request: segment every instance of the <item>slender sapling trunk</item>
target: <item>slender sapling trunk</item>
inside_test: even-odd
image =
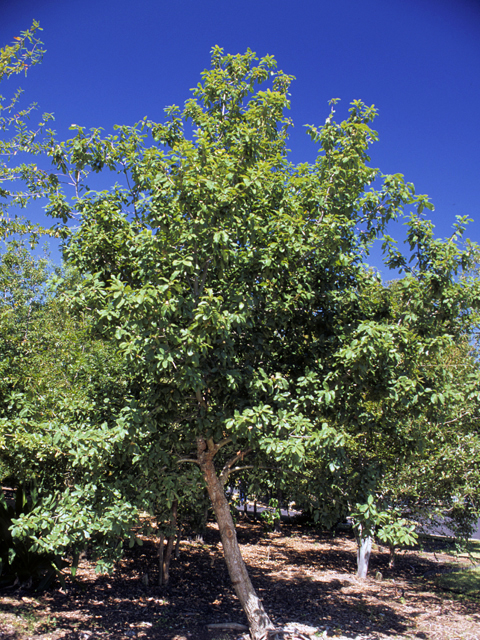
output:
[[[372,545],[372,535],[365,535],[360,524],[356,535],[357,547],[357,577],[364,579],[367,577],[368,568]]]

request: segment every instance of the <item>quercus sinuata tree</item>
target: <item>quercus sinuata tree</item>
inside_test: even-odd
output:
[[[118,346],[137,382],[137,393],[122,410],[119,424],[134,462],[147,478],[150,470],[199,468],[213,506],[231,579],[249,621],[251,637],[258,640],[273,633],[273,625],[252,585],[240,552],[224,486],[231,474],[266,457],[293,473],[301,473],[316,457],[338,465],[346,440],[368,430],[401,451],[418,441],[402,427],[401,416],[432,396],[418,365],[424,349],[435,347],[435,338],[461,315],[467,323],[475,299],[472,283],[453,289],[460,272],[475,261],[475,247],[460,250],[455,242],[445,245],[450,252],[442,274],[440,260],[431,260],[436,246],[420,214],[423,207],[432,208],[425,196],[417,196],[401,175],[385,176],[369,166],[368,148],[377,135],[369,126],[377,111],[355,100],[346,121],[335,123],[333,107],[323,127],[309,127],[310,136],[320,149],[316,162],[292,166],[287,157],[289,90],[292,77],[278,71],[271,55],[258,60],[253,52],[228,56],[218,46],[212,50],[212,63],[183,109],[168,107],[164,125],[144,120],[134,127],[118,126],[113,136],[77,127],[75,139],[51,145],[50,154],[57,170],[48,213],[64,223],[77,217],[78,227],[65,244],[65,258],[83,276],[71,295],[73,302],[95,314],[98,329]],[[410,253],[417,257],[417,271],[410,273],[404,287],[417,288],[426,308],[419,322],[440,308],[443,319],[430,324],[436,335],[416,329],[417,315],[394,324],[392,304],[375,294],[379,277],[364,264],[371,244],[408,205],[416,205],[419,212],[410,221]],[[88,189],[89,172],[113,172],[115,185],[103,192]],[[391,266],[406,267],[388,238],[385,249]],[[63,181],[73,184],[74,197],[61,185]],[[444,340],[454,339],[454,330]]]

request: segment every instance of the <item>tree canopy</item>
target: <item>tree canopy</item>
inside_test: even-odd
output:
[[[56,171],[44,174],[41,184],[51,191],[48,213],[58,221],[57,233],[65,235],[65,262],[80,275],[68,292],[70,310],[87,314],[99,340],[120,355],[129,379],[126,400],[106,415],[95,401],[91,407],[103,436],[89,440],[90,451],[105,452],[95,474],[100,486],[115,486],[117,510],[135,473],[146,505],[156,491],[170,505],[190,482],[198,482],[198,468],[213,505],[232,582],[249,621],[252,638],[265,638],[273,626],[254,591],[241,556],[224,488],[230,475],[241,468],[275,465],[300,476],[313,466],[326,464],[332,473],[341,468],[347,452],[367,458],[374,447],[377,457],[407,459],[424,441],[422,426],[456,398],[455,380],[432,367],[460,338],[468,341],[478,306],[478,281],[470,275],[479,254],[474,244],[459,245],[466,220],[459,220],[452,238],[438,241],[422,212],[433,206],[399,175],[385,175],[369,166],[368,148],[378,138],[371,125],[377,110],[355,100],[346,121],[337,124],[333,107],[324,125],[307,129],[319,152],[315,163],[290,164],[287,153],[290,76],[278,70],[273,56],[258,59],[253,52],[231,56],[214,46],[211,63],[183,108],[168,106],[164,124],[144,120],[134,126],[118,126],[112,136],[78,127],[72,141],[51,144],[49,152]],[[386,263],[405,274],[394,286],[385,286],[366,261],[373,241],[383,237]],[[388,222],[402,216],[405,207],[417,208],[408,218],[407,253],[403,256],[386,232]],[[382,466],[357,466],[366,502]],[[114,177],[115,185],[100,192],[88,188],[88,177],[92,172]],[[96,501],[98,494],[91,486],[75,488],[80,502]],[[54,520],[44,515],[42,539],[49,539]],[[73,418],[67,422],[77,434],[89,431]],[[161,492],[162,477],[169,477],[170,491]],[[127,516],[117,526],[116,534],[131,524]],[[35,521],[30,516],[18,524],[19,530]],[[73,233],[65,226],[71,218],[78,222]],[[109,484],[109,472],[116,474],[117,484]],[[116,458],[106,443],[113,439]]]

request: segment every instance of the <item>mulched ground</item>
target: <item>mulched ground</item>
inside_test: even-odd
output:
[[[454,558],[442,554],[410,552],[399,555],[395,570],[388,570],[388,554],[377,548],[372,555],[369,580],[360,581],[355,578],[355,543],[345,533],[335,538],[305,527],[283,525],[281,533],[265,533],[259,524],[240,523],[238,529],[239,541],[255,587],[272,619],[279,626],[290,621],[300,622],[320,628],[320,637],[372,639],[480,640],[480,602],[463,601],[453,594],[435,590],[431,577],[436,572],[449,570]],[[125,640],[129,638],[160,640],[232,640],[239,637],[239,632],[207,629],[210,623],[233,622],[246,624],[246,619],[233,592],[223,558],[216,526],[210,525],[204,540],[182,541],[179,559],[172,562],[170,585],[163,590],[155,585],[158,577],[155,541],[145,537],[143,546],[128,550],[113,576],[97,576],[88,560],[81,561],[75,582],[68,579],[66,591],[57,587],[39,596],[29,589],[6,589],[0,595],[0,640]]]

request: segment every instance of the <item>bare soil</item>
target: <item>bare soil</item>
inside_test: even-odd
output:
[[[454,594],[438,590],[433,580],[437,573],[452,570],[452,563],[467,562],[434,550],[404,552],[398,556],[395,569],[389,571],[387,550],[375,547],[370,564],[370,576],[365,582],[355,578],[355,542],[346,533],[336,537],[304,527],[283,524],[281,533],[265,533],[260,525],[242,522],[238,527],[239,541],[255,587],[272,619],[278,626],[293,621],[319,628],[317,638],[330,637],[367,640],[411,638],[430,640],[480,640],[480,602],[462,599]],[[86,559],[82,560],[75,580],[68,578],[66,591],[56,586],[40,595],[25,587],[5,589],[0,595],[0,640],[90,640],[140,638],[148,640],[233,640],[242,635],[237,631],[208,628],[207,624],[232,622],[246,624],[246,619],[233,592],[223,558],[218,533],[214,525],[210,525],[203,540],[182,541],[179,559],[172,561],[170,585],[163,589],[156,586],[158,575],[155,538],[144,538],[144,545],[128,550],[112,576],[96,576],[93,564]]]

